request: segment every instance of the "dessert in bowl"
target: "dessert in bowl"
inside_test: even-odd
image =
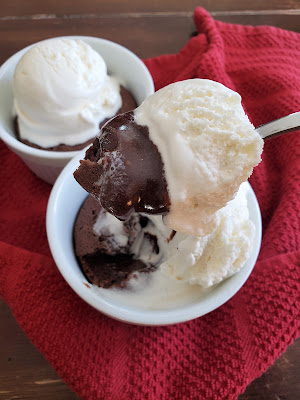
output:
[[[47,214],[47,230],[49,243],[55,260],[64,277],[75,291],[90,304],[106,314],[118,319],[136,324],[161,325],[181,322],[198,317],[220,306],[238,291],[252,271],[259,251],[261,238],[261,224],[259,208],[254,194],[249,184],[245,181],[259,161],[262,148],[262,142],[242,110],[238,95],[219,84],[194,80],[190,82],[178,83],[152,95],[135,112],[113,118],[103,127],[99,136],[84,157],[84,153],[72,160],[59,177],[50,196]],[[156,121],[162,116],[163,121],[156,125],[160,129],[166,121],[166,110],[175,110],[176,117],[172,116],[173,130],[168,130],[169,141],[176,149],[176,141],[188,147],[182,151],[187,154],[190,143],[177,134],[179,128],[185,136],[186,126],[179,121],[187,114],[180,112],[178,103],[174,108],[174,99],[194,114],[193,127],[188,123],[188,134],[195,133],[196,138],[191,138],[192,145],[211,142],[211,159],[203,168],[195,169],[193,162],[199,162],[199,145],[197,155],[189,160],[182,175],[175,179],[181,179],[182,190],[196,204],[193,210],[181,194],[180,199],[187,205],[186,220],[182,220],[182,207],[179,218],[166,219],[175,201],[164,151],[153,135],[153,124],[145,121],[147,115],[151,115]],[[207,117],[200,111],[203,97],[205,101],[209,128],[206,133],[202,121]],[[71,175],[76,170],[75,177],[101,204],[90,198],[86,199],[86,194]],[[217,98],[210,111],[206,93]],[[205,172],[207,186],[200,188],[196,186]],[[219,190],[221,185],[224,196],[216,195],[213,202],[211,195]],[[191,186],[186,174],[193,174],[195,187]],[[144,188],[144,184],[161,189],[149,193],[150,189]],[[227,124],[222,121],[222,109],[226,116]],[[217,185],[213,175],[213,169],[218,176]],[[107,191],[99,196],[99,189]],[[220,108],[220,97],[225,105]],[[194,214],[200,219],[198,224]],[[223,138],[218,144],[219,135]],[[151,168],[151,161],[156,165]],[[185,99],[179,97],[184,93]]]
[[[80,36],[70,36],[50,39],[27,47],[14,55],[0,67],[0,84],[1,94],[5,100],[0,111],[0,136],[10,149],[20,156],[30,169],[38,176],[47,182],[52,184],[68,161],[73,157],[97,135],[100,124],[119,112],[124,112],[123,104],[130,98],[127,110],[132,108],[135,103],[140,105],[146,97],[154,92],[153,80],[149,72],[141,60],[129,50],[115,43],[99,38]],[[56,49],[51,48],[53,43],[57,43]],[[112,80],[107,84],[107,77]]]
[[[84,274],[75,253],[74,244],[74,226],[79,211],[87,196],[87,192],[74,180],[73,173],[79,164],[79,160],[84,156],[84,152],[76,156],[64,169],[55,183],[50,196],[47,212],[47,235],[54,260],[63,277],[73,290],[86,302],[101,312],[118,320],[135,324],[152,325],[165,325],[179,323],[199,317],[219,307],[227,301],[243,286],[253,269],[259,252],[261,240],[261,217],[259,207],[254,192],[247,182],[245,189],[250,218],[255,226],[256,231],[251,252],[247,260],[243,266],[237,273],[218,284],[206,289],[198,286],[187,285],[183,288],[177,286],[175,281],[175,286],[172,291],[167,288],[160,292],[163,298],[157,296],[157,290],[150,292],[152,287],[148,286],[147,294],[141,296],[144,301],[129,290],[122,288],[109,289],[101,288],[91,283]],[[186,292],[187,287],[193,292]]]

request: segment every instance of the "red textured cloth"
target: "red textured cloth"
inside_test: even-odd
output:
[[[45,356],[60,375],[83,399],[126,400],[189,399],[234,399],[281,354],[299,333],[299,266],[299,133],[292,133],[266,142],[262,162],[255,170],[251,182],[259,201],[263,218],[263,240],[259,259],[252,274],[242,289],[228,302],[214,312],[190,322],[168,327],[138,327],[115,321],[101,314],[83,302],[67,285],[58,271],[50,255],[45,232],[45,214],[50,187],[34,176],[14,154],[1,143],[0,293],[12,309],[17,320],[30,339]],[[207,78],[219,81],[241,93],[246,110],[255,126],[300,109],[300,35],[271,27],[245,27],[216,22],[201,7],[195,10],[195,23],[199,34],[191,39],[178,55],[163,56],[145,61],[154,78],[157,89],[175,81],[196,77]]]

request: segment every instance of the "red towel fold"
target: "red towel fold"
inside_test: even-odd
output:
[[[262,163],[256,168],[250,181],[257,195],[263,218],[263,238],[260,256],[252,274],[242,289],[228,302],[214,312],[190,322],[168,327],[138,327],[115,321],[101,314],[82,301],[67,285],[55,266],[48,248],[45,229],[45,216],[50,187],[34,176],[16,156],[1,143],[0,293],[11,308],[17,320],[30,339],[44,355],[64,380],[84,399],[122,400],[193,399],[234,399],[279,356],[299,333],[300,254],[299,249],[299,147],[299,133],[291,133],[266,142]],[[216,22],[202,8],[197,8],[194,17],[198,32],[178,54],[162,56],[144,61],[153,75],[157,89],[175,81],[197,77],[214,79],[242,94],[244,107],[255,126],[300,109],[300,35],[271,27],[245,27]]]

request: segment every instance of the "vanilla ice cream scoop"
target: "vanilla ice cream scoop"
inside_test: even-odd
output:
[[[228,204],[217,212],[220,223],[216,229],[208,235],[200,237],[177,232],[172,241],[170,241],[164,249],[165,253],[164,262],[159,266],[165,275],[180,281],[187,282],[191,284],[197,284],[204,287],[209,287],[218,283],[239,271],[249,257],[252,249],[255,232],[255,226],[249,217],[249,213],[247,201],[247,192],[249,189],[246,183],[242,183],[234,199],[228,202]]]
[[[152,214],[164,214],[164,223],[173,230],[199,236],[204,236],[212,232],[220,224],[219,210],[234,198],[242,182],[246,181],[251,174],[254,167],[260,162],[263,145],[263,141],[250,122],[243,109],[240,95],[217,82],[200,79],[192,79],[171,84],[150,96],[134,111],[112,119],[103,127],[99,137],[74,175],[80,184],[97,198],[105,209],[119,218],[125,218],[134,211]],[[93,175],[86,179],[88,171],[93,164]]]
[[[213,81],[200,79],[194,79],[174,83],[160,90],[145,100],[142,105],[134,111],[136,124],[148,127],[150,138],[159,150],[163,161],[165,174],[170,198],[170,208],[164,219],[166,225],[177,231],[203,236],[213,231],[219,224],[218,210],[226,205],[228,201],[232,200],[237,192],[241,183],[248,179],[254,167],[260,162],[263,145],[263,141],[250,122],[243,109],[240,95],[221,84]]]
[[[29,49],[20,60],[15,70],[13,83],[14,97],[14,108],[17,116],[20,135],[22,139],[27,140],[43,148],[49,148],[60,144],[73,145],[85,142],[98,134],[100,122],[115,115],[121,106],[120,86],[116,79],[108,76],[105,62],[99,54],[83,41],[65,38],[57,38],[41,42]]]

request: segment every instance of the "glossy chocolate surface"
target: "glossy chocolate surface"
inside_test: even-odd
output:
[[[112,118],[102,127],[99,137],[95,139],[93,145],[87,150],[85,158],[74,174],[75,179],[90,193],[99,200],[103,208],[120,219],[125,219],[133,212],[153,214],[163,214],[168,211],[170,203],[162,158],[155,144],[150,140],[148,128],[135,123],[133,111]]]

